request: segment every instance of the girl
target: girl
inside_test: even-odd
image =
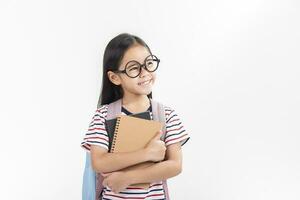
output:
[[[81,144],[84,149],[90,152],[93,169],[98,173],[104,174],[102,199],[165,199],[162,181],[177,175],[182,172],[182,160],[181,147],[189,138],[179,117],[172,108],[165,106],[166,130],[166,136],[164,141],[160,140],[161,131],[151,140],[145,148],[138,151],[123,153],[108,153],[108,134],[105,127],[105,121],[107,114],[108,104],[121,98],[122,104],[122,114],[127,115],[142,112],[148,110],[152,114],[150,98],[152,98],[152,86],[155,82],[156,78],[155,72],[159,65],[160,60],[153,54],[147,44],[140,38],[130,34],[124,33],[117,36],[110,41],[105,49],[103,63],[103,78],[102,89],[99,100],[97,109],[94,114],[88,130]],[[136,169],[128,171],[121,171],[126,167],[147,161],[162,161],[144,169]],[[152,183],[148,189],[134,188],[130,186],[131,184],[148,182]]]

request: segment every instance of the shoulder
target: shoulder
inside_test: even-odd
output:
[[[174,110],[173,106],[167,105],[161,102],[157,101],[156,102],[162,105],[164,109],[165,113],[166,120],[168,121],[169,119],[175,117],[173,116],[177,116],[175,109]]]
[[[94,118],[98,118],[105,119],[107,115],[108,105],[109,104],[106,104],[102,105],[95,110],[94,113]]]
[[[167,147],[168,146],[172,144],[179,143],[181,144],[181,146],[185,144],[189,139],[189,136],[185,129],[184,123],[183,122],[180,116],[174,108],[173,106],[168,105],[164,105],[166,120],[166,133],[164,141]]]
[[[105,105],[102,105],[96,109],[96,112],[103,113],[103,112],[107,112],[108,106],[108,104],[103,104]]]
[[[167,105],[160,101],[154,100],[151,101],[156,102],[154,103],[158,104],[164,107],[164,110],[168,112],[169,111],[173,110],[173,108],[168,105]]]
[[[169,106],[165,106],[164,109],[165,107],[165,112],[166,122],[169,123],[173,121],[174,119],[178,118],[177,111],[176,112],[174,108]]]

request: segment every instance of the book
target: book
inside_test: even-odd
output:
[[[111,146],[114,134],[116,122],[117,121],[117,117],[109,120],[106,120],[106,127],[109,139],[109,152],[111,152]],[[145,119],[151,120],[150,112],[148,111],[146,111],[144,112],[137,113],[133,114],[127,116],[129,116]]]
[[[160,122],[152,120],[143,119],[126,115],[119,115],[117,118],[113,139],[111,147],[111,153],[120,152],[130,152],[138,150],[144,148],[149,142],[157,133],[158,131],[162,129],[163,124]],[[154,162],[149,161],[147,162],[141,163],[125,168],[124,171],[134,169],[140,168],[144,168],[150,166],[154,164]],[[149,188],[150,183],[139,183],[130,186],[144,188]]]

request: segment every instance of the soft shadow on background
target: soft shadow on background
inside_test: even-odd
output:
[[[154,53],[160,57],[161,63],[153,93],[155,99],[174,108],[181,117],[191,137],[190,141],[183,147],[183,172],[177,177],[170,179],[170,194],[173,200],[187,199],[212,200],[275,200],[283,199],[296,200],[300,199],[300,149],[299,145],[300,97],[299,91],[300,63],[299,59],[300,47],[299,1],[286,0],[226,1],[109,1],[11,1],[5,0],[0,2],[0,67],[0,104],[1,136],[0,155],[1,199],[51,200],[56,199],[80,199],[82,174],[84,165],[84,151],[80,147],[80,143],[95,110],[101,86],[102,62],[104,49],[109,40],[119,33],[126,32],[138,35],[146,41]]]

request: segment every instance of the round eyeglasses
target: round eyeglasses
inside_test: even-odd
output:
[[[160,58],[159,60],[155,55],[150,55],[146,57],[143,64],[141,64],[137,61],[133,60],[128,62],[125,66],[125,69],[123,70],[115,70],[115,72],[124,73],[129,77],[132,78],[134,78],[140,75],[143,67],[149,72],[153,72],[157,69],[160,62]]]

